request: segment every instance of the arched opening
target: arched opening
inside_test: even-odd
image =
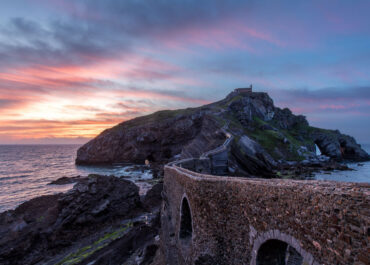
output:
[[[301,265],[303,262],[303,257],[292,247],[285,242],[275,239],[271,239],[262,244],[258,251],[257,256],[256,265]]]
[[[181,216],[180,229],[179,238],[182,239],[188,239],[192,237],[192,220],[190,208],[188,201],[186,197],[184,197],[182,201],[181,208]]]
[[[322,153],[320,149],[316,143],[315,144],[315,154],[318,156],[322,155]]]
[[[316,152],[316,155],[327,155],[327,152],[326,154],[325,150],[322,145],[322,141],[316,140],[315,142],[314,140]]]
[[[271,264],[280,265],[285,265],[285,256],[287,247],[287,243],[284,242],[279,240],[269,240],[262,244],[258,251],[257,256],[257,265],[273,265]]]

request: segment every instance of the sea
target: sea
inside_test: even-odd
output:
[[[62,177],[86,176],[90,174],[113,175],[119,177],[123,176],[135,182],[140,188],[140,193],[143,194],[151,186],[148,182],[152,177],[151,170],[133,165],[93,166],[79,166],[75,165],[75,159],[79,145],[0,145],[0,212],[12,209],[24,202],[38,196],[54,194],[67,191],[72,188],[74,184],[60,185],[47,185],[52,181]],[[351,163],[347,165],[355,171],[334,171],[329,174],[324,172],[316,174],[315,178],[319,180],[327,180],[351,182],[365,182],[370,183],[370,162],[362,163]],[[370,154],[370,144],[361,146]]]
[[[60,185],[47,185],[52,181],[62,177],[86,176],[90,174],[111,175],[119,177],[123,176],[127,179],[134,181],[139,187],[141,195],[151,186],[147,181],[152,179],[152,172],[148,169],[127,164],[123,165],[103,166],[79,166],[75,165],[75,160],[78,149],[81,145],[0,145],[0,212],[12,209],[24,202],[38,196],[54,194],[67,191],[72,188],[74,184]]]
[[[315,179],[320,180],[327,180],[347,182],[357,182],[370,183],[370,161],[366,162],[347,163],[347,164],[349,168],[353,169],[353,171],[340,171],[324,172],[320,172],[316,174],[315,175]],[[361,144],[361,146],[369,155],[370,153],[370,144]]]

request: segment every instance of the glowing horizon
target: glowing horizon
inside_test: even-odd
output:
[[[3,4],[0,13],[0,143],[82,143],[120,122],[163,109],[174,109],[199,106],[224,98],[232,89],[252,84],[256,90],[268,92],[278,107],[289,107],[297,114],[305,114],[312,125],[326,128],[337,129],[352,135],[361,142],[369,141],[370,119],[370,24],[368,18],[369,2],[325,1],[300,2],[294,1],[223,1],[219,0],[154,2],[128,0],[123,2],[90,0],[68,1],[21,0]]]

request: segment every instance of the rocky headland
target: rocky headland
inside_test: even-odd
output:
[[[370,157],[351,136],[342,134],[337,130],[327,130],[310,126],[305,117],[300,115],[295,115],[288,109],[276,108],[267,93],[241,93],[236,91],[231,93],[223,100],[197,108],[161,111],[125,122],[105,131],[79,149],[76,164],[101,164],[128,163],[143,164],[148,160],[156,178],[163,174],[163,167],[166,163],[185,161],[181,166],[187,165],[202,170],[205,164],[221,163],[222,169],[201,172],[233,176],[282,178],[307,178],[315,170],[350,170],[342,161],[367,161]],[[76,183],[73,189],[66,193],[39,197],[22,204],[15,209],[0,214],[0,264],[155,264],[163,264],[158,250],[160,224],[159,215],[162,198],[163,183],[155,184],[145,195],[140,196],[138,187],[133,183],[125,179],[112,176],[89,175],[88,177],[61,178],[50,184],[59,185],[70,183]],[[316,146],[320,149],[322,155],[316,155]]]
[[[341,133],[337,130],[329,130],[312,127],[303,115],[294,115],[288,108],[282,109],[274,106],[273,101],[267,93],[258,92],[242,93],[234,91],[223,100],[207,105],[196,108],[160,111],[147,116],[140,117],[121,123],[110,129],[106,130],[78,150],[76,164],[109,164],[121,162],[143,163],[148,159],[161,175],[161,166],[171,161],[193,157],[198,158],[208,151],[222,145],[229,136],[233,138],[229,148],[227,157],[229,170],[228,175],[247,176],[280,177],[284,175],[305,176],[318,168],[327,169],[347,169],[337,162],[352,161],[364,161],[369,160],[369,156],[352,137]],[[322,156],[316,156],[316,145],[320,149]]]
[[[158,245],[159,216],[159,210],[161,202],[162,183],[157,183],[145,196],[139,197],[139,189],[133,182],[112,176],[89,175],[88,177],[73,178],[77,182],[72,190],[67,193],[38,197],[22,204],[15,209],[0,213],[0,264],[9,265],[20,264],[24,265],[29,264],[87,264],[91,262],[95,264],[149,264],[153,262]],[[60,183],[66,181],[62,179]]]

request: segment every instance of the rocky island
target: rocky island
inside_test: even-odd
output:
[[[362,247],[370,233],[365,205],[369,205],[369,185],[283,179],[277,178],[306,178],[309,173],[318,169],[349,169],[339,162],[369,160],[369,156],[353,138],[337,131],[311,127],[305,117],[275,106],[267,93],[255,92],[248,88],[235,90],[224,99],[214,103],[196,108],[161,111],[121,123],[103,132],[78,150],[76,163],[80,164],[149,163],[159,180],[145,196],[139,196],[138,187],[132,182],[112,176],[91,175],[87,177],[61,178],[52,184],[77,183],[68,193],[35,198],[14,209],[0,214],[0,264],[6,264],[178,264],[273,264],[277,260],[282,264],[353,264],[366,264],[370,259]],[[320,149],[321,155],[316,155],[316,148]],[[339,250],[346,254],[341,258]]]
[[[331,162],[354,161],[364,161],[369,160],[369,156],[351,136],[342,134],[337,130],[329,130],[312,127],[303,115],[294,115],[288,108],[282,109],[274,106],[273,101],[266,92],[254,92],[250,89],[236,89],[225,98],[217,102],[196,108],[160,111],[147,116],[140,117],[121,123],[110,129],[106,130],[78,150],[76,164],[109,164],[123,162],[129,162],[143,164],[146,159],[156,165],[163,165],[171,161],[193,157],[198,158],[207,152],[223,144],[227,138],[233,137],[225,158],[227,161],[227,175],[277,177],[284,169],[294,166],[303,166],[339,168]],[[316,145],[320,149],[322,156],[318,157],[316,153]]]

